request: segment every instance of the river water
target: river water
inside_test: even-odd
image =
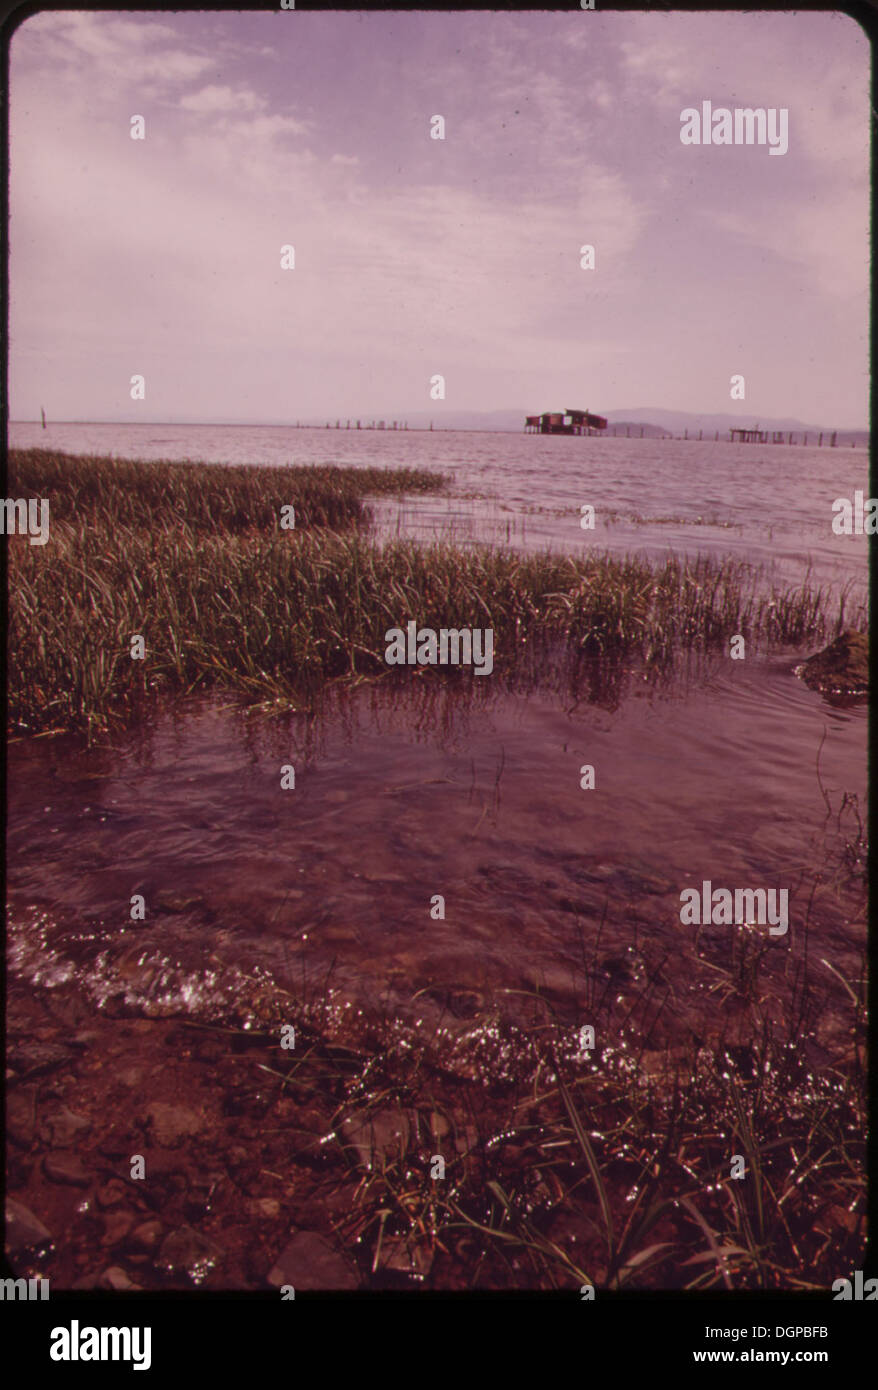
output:
[[[664,686],[647,685],[633,670],[619,699],[575,699],[566,690],[484,691],[473,701],[445,688],[417,688],[408,699],[367,688],[338,698],[325,717],[272,719],[243,712],[232,698],[198,698],[92,750],[73,737],[14,741],[10,749],[8,848],[11,968],[43,984],[75,978],[96,1002],[122,998],[134,1010],[242,1017],[254,980],[329,997],[351,1018],[376,1014],[466,1029],[493,1006],[513,1014],[527,991],[540,991],[572,1026],[600,1006],[647,1014],[646,986],[664,1001],[648,1014],[652,1045],[705,1033],[717,1012],[698,961],[726,968],[733,948],[730,928],[712,927],[706,940],[680,923],[680,893],[693,886],[788,889],[790,930],[772,941],[765,976],[781,991],[789,960],[809,932],[812,967],[830,990],[835,980],[820,958],[851,979],[858,969],[865,937],[861,884],[850,871],[862,849],[859,820],[865,820],[867,725],[865,705],[833,706],[798,681],[793,668],[808,652],[774,649],[735,663],[718,657],[691,662]],[[764,568],[764,583],[802,581],[867,593],[867,538],[832,533],[832,502],[869,486],[865,451],[669,440],[566,438],[468,432],[393,432],[241,427],[73,425],[12,426],[10,444],[131,457],[233,462],[416,465],[449,475],[448,494],[375,504],[377,532],[583,553],[592,548],[649,555],[732,555]],[[133,893],[147,899],[147,921],[127,920]],[[296,766],[296,791],[280,790],[280,767]],[[595,530],[579,527],[584,502],[596,508]],[[583,764],[595,767],[594,790],[579,786]]]

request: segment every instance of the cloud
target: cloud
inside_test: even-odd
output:
[[[303,16],[296,36],[263,53],[268,15],[200,40],[193,25],[113,15],[44,12],[23,24],[13,40],[11,109],[11,322],[18,382],[41,351],[58,353],[57,391],[82,360],[93,413],[113,419],[116,387],[147,361],[153,382],[177,374],[166,386],[208,417],[239,387],[276,416],[283,413],[287,377],[304,399],[364,399],[380,375],[386,399],[415,401],[433,371],[455,378],[455,398],[516,379],[532,389],[587,369],[595,400],[624,357],[628,379],[677,390],[672,343],[703,340],[706,364],[716,351],[715,323],[736,342],[758,327],[766,358],[765,379],[802,377],[802,360],[770,362],[785,320],[784,297],[795,292],[797,323],[818,325],[827,354],[839,356],[839,390],[853,395],[867,249],[868,83],[844,72],[845,53],[831,60],[826,86],[811,80],[819,43],[777,68],[786,30],[774,30],[763,54],[756,34],[704,42],[706,16],[533,16],[498,23],[471,16],[436,16],[358,17],[345,87],[338,87],[338,17]],[[721,62],[724,99],[738,81],[744,98],[764,89],[766,104],[791,104],[791,154],[780,159],[726,161],[678,146],[680,104],[712,94]],[[430,141],[427,122],[435,110],[449,117],[446,142]],[[128,117],[146,114],[147,140],[129,140]],[[597,271],[580,270],[579,247],[596,246]],[[280,248],[295,245],[296,270],[281,270]]]
[[[234,91],[228,86],[209,85],[196,92],[183,96],[180,101],[181,108],[195,112],[210,113],[241,111],[251,112],[264,110],[266,105],[265,99],[253,92],[245,89]]]
[[[100,75],[105,94],[117,90],[120,85],[148,82],[165,88],[196,79],[214,64],[209,54],[180,46],[180,36],[174,28],[149,19],[136,20],[98,13],[45,11],[24,21],[13,37],[11,49],[16,63],[37,72],[51,66],[58,77],[83,78],[90,66],[95,76]]]

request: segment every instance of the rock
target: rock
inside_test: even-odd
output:
[[[135,1213],[129,1210],[114,1210],[106,1215],[104,1219],[104,1233],[101,1239],[101,1246],[110,1247],[120,1244],[131,1230],[137,1218]]]
[[[102,1209],[107,1209],[119,1205],[124,1201],[127,1194],[125,1185],[119,1179],[111,1179],[105,1184],[98,1188],[95,1194],[97,1205]]]
[[[869,689],[869,641],[866,635],[847,628],[831,644],[796,668],[796,673],[809,687],[827,695],[865,696]]]
[[[377,1268],[404,1274],[419,1280],[424,1279],[430,1271],[433,1261],[433,1254],[423,1245],[408,1245],[402,1237],[387,1237],[381,1244]]]
[[[137,1291],[142,1287],[134,1283],[124,1269],[118,1266],[108,1267],[100,1276],[98,1287],[119,1292]]]
[[[130,1130],[126,1133],[116,1132],[111,1131],[105,1134],[98,1146],[99,1152],[105,1157],[112,1160],[119,1160],[127,1158],[134,1152],[139,1151],[133,1141]]]
[[[250,1199],[246,1205],[249,1216],[259,1220],[273,1220],[279,1218],[281,1213],[281,1204],[277,1199],[271,1198]]]
[[[46,1176],[52,1181],[77,1186],[89,1186],[93,1178],[85,1169],[78,1155],[69,1151],[59,1151],[45,1156],[43,1163],[43,1169]]]
[[[189,1185],[189,1176],[187,1155],[168,1149],[155,1147],[145,1154],[147,1179],[154,1179],[178,1190],[183,1190]]]
[[[200,1284],[217,1264],[221,1263],[224,1253],[219,1247],[191,1227],[183,1226],[172,1232],[163,1241],[155,1266],[167,1274],[186,1273],[193,1283]]]
[[[405,1153],[409,1145],[410,1128],[408,1119],[404,1111],[380,1110],[370,1114],[356,1112],[341,1124],[340,1131],[346,1144],[355,1149],[360,1163],[370,1169],[375,1158],[382,1154],[395,1155]]]
[[[5,1202],[6,1233],[5,1240],[7,1252],[14,1253],[24,1249],[40,1247],[50,1242],[52,1238],[49,1231],[30,1209],[17,1199],[7,1196]]]
[[[150,1219],[143,1222],[131,1231],[127,1243],[130,1248],[152,1254],[159,1246],[164,1230],[160,1220]]]
[[[6,1134],[17,1143],[30,1148],[36,1138],[36,1087],[19,1087],[7,1095],[6,1116]]]
[[[11,1046],[8,1060],[18,1073],[29,1075],[51,1070],[70,1062],[72,1054],[68,1047],[52,1043],[29,1042],[19,1045]]]
[[[147,1107],[146,1113],[149,1119],[157,1143],[164,1148],[178,1148],[187,1138],[201,1133],[205,1126],[204,1118],[193,1110],[161,1102],[156,1102]]]
[[[431,1111],[429,1118],[430,1131],[434,1139],[440,1139],[449,1133],[450,1127],[448,1120],[441,1114],[436,1111]]]
[[[345,1290],[358,1288],[361,1281],[356,1270],[318,1232],[300,1231],[295,1234],[282,1251],[268,1275],[268,1283],[276,1287],[291,1285],[296,1289]]]
[[[41,1128],[41,1136],[55,1147],[68,1147],[76,1143],[79,1137],[87,1133],[91,1128],[91,1123],[87,1118],[72,1111],[67,1106],[60,1106],[46,1113]]]

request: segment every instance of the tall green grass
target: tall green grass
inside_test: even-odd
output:
[[[8,713],[12,727],[30,730],[103,728],[159,692],[227,688],[252,699],[312,700],[330,680],[397,676],[384,660],[386,630],[414,619],[420,626],[493,628],[495,672],[513,675],[528,665],[546,670],[572,655],[667,666],[681,650],[710,651],[739,633],[749,640],[799,645],[820,636],[842,617],[837,598],[807,585],[766,593],[758,574],[740,562],[669,560],[663,564],[600,554],[580,558],[400,541],[377,544],[349,522],[362,519],[363,494],[442,486],[436,475],[374,470],[209,469],[192,465],[119,463],[105,460],[60,460],[37,450],[14,455],[10,494],[49,496],[52,503],[50,544],[33,548],[21,538],[10,546]],[[297,529],[281,531],[278,507],[289,501],[296,507]],[[139,633],[146,643],[145,660],[130,658],[131,637]],[[467,679],[466,669],[446,668],[441,676]]]
[[[294,504],[296,528],[343,527],[368,519],[364,496],[437,491],[446,483],[441,475],[411,468],[358,468],[329,465],[254,466],[124,460],[98,456],[73,456],[48,450],[33,449],[10,451],[6,496],[49,497],[51,522],[86,523],[93,528],[180,529],[191,533],[234,534],[278,528],[281,505]]]

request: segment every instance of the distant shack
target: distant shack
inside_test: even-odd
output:
[[[564,413],[551,413],[547,412],[537,416],[526,416],[525,432],[547,434],[582,435],[600,434],[607,429],[607,419],[591,413],[587,410],[568,410]]]

